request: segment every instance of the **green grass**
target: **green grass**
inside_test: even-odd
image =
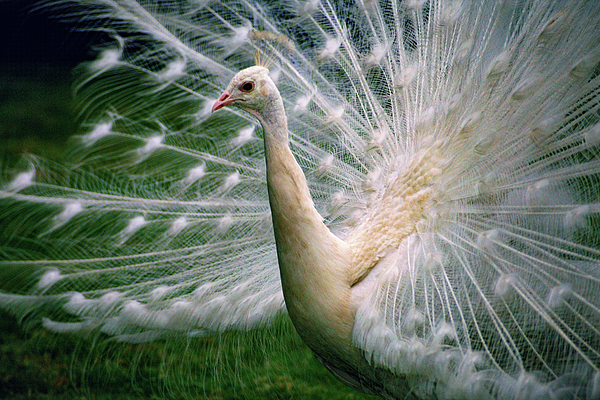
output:
[[[192,397],[198,399],[366,399],[375,397],[360,394],[339,382],[321,365],[295,332],[287,316],[281,316],[271,328],[245,333],[229,333],[213,337],[189,339],[179,338],[138,345],[118,343],[98,334],[85,338],[50,333],[38,325],[24,327],[8,315],[0,314],[0,399],[152,399]],[[77,132],[70,88],[71,76],[69,71],[59,67],[36,65],[12,65],[0,67],[0,154],[5,165],[15,163],[22,154],[31,153],[58,160],[70,136]]]
[[[226,399],[362,399],[374,398],[354,391],[336,380],[316,359],[295,333],[286,317],[282,317],[270,328],[247,333],[229,333],[213,337],[186,340],[182,338],[145,344],[130,344],[116,343],[100,336],[83,339],[66,335],[53,334],[39,328],[26,330],[4,314],[0,319],[0,397],[15,399],[157,399],[167,398]]]

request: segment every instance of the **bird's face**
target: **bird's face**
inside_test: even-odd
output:
[[[251,112],[254,111],[260,113],[268,101],[271,90],[272,81],[269,77],[267,68],[257,66],[253,66],[237,73],[231,81],[227,88],[215,103],[212,108],[213,112],[221,108],[228,106],[234,106]]]

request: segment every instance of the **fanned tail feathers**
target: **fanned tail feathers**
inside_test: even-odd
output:
[[[274,6],[246,1],[163,2],[107,1],[52,1],[55,11],[82,29],[105,31],[110,38],[95,60],[82,66],[75,87],[84,123],[69,162],[62,164],[33,157],[4,172],[0,194],[1,276],[0,306],[18,316],[42,320],[45,327],[55,332],[86,332],[98,330],[122,341],[139,342],[181,335],[191,337],[263,326],[284,310],[268,200],[261,129],[252,117],[234,109],[211,115],[211,107],[235,72],[252,64],[256,43],[250,40],[252,30],[286,35],[296,46],[292,54],[264,44],[277,62],[269,71],[281,92],[288,116],[291,149],[305,172],[316,207],[333,233],[349,239],[387,198],[392,184],[412,175],[413,189],[428,199],[407,235],[382,242],[377,265],[362,284],[368,293],[357,314],[353,337],[371,364],[407,378],[414,395],[426,398],[533,398],[551,393],[586,399],[600,398],[600,158],[600,3],[593,1],[442,1],[288,2]]]

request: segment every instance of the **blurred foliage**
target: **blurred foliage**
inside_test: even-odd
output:
[[[0,64],[0,151],[3,156],[8,157],[25,153],[31,153],[53,158],[58,158],[68,138],[76,132],[77,127],[70,86],[71,74],[69,70],[62,67],[50,64],[41,64],[17,63],[13,64]]]

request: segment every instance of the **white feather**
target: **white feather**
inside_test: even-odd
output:
[[[102,332],[118,340],[139,343],[161,338],[196,337],[268,325],[278,314],[285,313],[265,175],[265,151],[253,116],[234,109],[210,115],[211,107],[235,73],[253,64],[255,47],[274,56],[277,85],[287,111],[291,150],[305,173],[313,202],[329,229],[365,254],[366,277],[356,287],[357,310],[351,335],[364,360],[354,366],[366,381],[357,383],[350,374],[338,376],[352,386],[387,397],[521,399],[571,397],[593,399],[600,397],[600,159],[600,3],[594,0],[450,1],[291,1],[275,5],[257,0],[160,2],[124,0],[48,1],[48,8],[62,18],[79,21],[81,29],[111,32],[118,45],[99,51],[97,60],[83,66],[75,87],[86,129],[75,159],[61,165],[40,160],[26,170],[8,171],[0,185],[1,244],[0,277],[8,280],[17,267],[31,272],[25,281],[0,292],[0,307],[16,316],[39,320],[50,331],[76,333]],[[288,35],[296,50],[288,53],[277,44],[251,42],[252,30]],[[36,253],[28,252],[28,242],[36,244]]]

